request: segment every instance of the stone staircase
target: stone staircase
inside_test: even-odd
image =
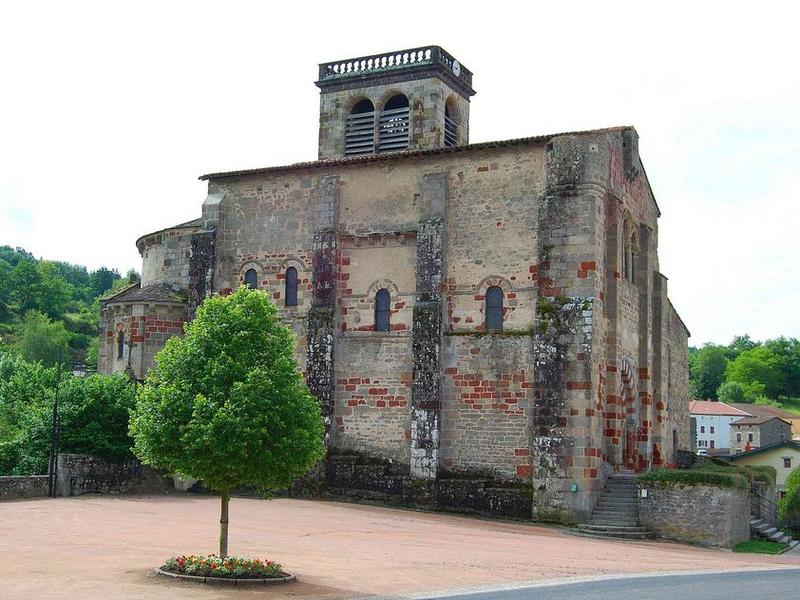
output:
[[[650,532],[640,526],[638,510],[637,488],[634,474],[625,472],[612,475],[606,480],[605,487],[592,513],[588,523],[579,525],[576,529],[582,535],[606,538],[610,537],[624,539],[648,539],[654,537]]]
[[[798,541],[772,525],[761,519],[755,518],[751,518],[750,525],[751,537],[759,537],[770,541],[789,544],[791,548],[797,545]]]

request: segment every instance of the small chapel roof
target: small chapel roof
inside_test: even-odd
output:
[[[184,292],[176,291],[170,286],[164,283],[156,283],[148,285],[142,288],[139,283],[133,284],[102,300],[102,304],[116,303],[186,303],[187,297]]]

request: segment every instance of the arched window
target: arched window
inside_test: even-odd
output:
[[[245,273],[244,279],[246,284],[248,288],[253,289],[257,289],[258,285],[258,275],[255,269],[248,269]]]
[[[445,116],[444,139],[444,147],[452,147],[456,146],[458,137],[458,122],[456,109],[452,106],[452,101],[450,98],[445,105]]]
[[[375,331],[390,331],[390,294],[388,290],[384,288],[377,291],[375,298]]]
[[[380,113],[379,126],[379,152],[400,150],[408,148],[409,142],[409,135],[410,115],[408,98],[402,94],[397,94],[388,100]]]
[[[485,321],[486,329],[492,331],[501,331],[503,328],[503,305],[504,295],[502,289],[497,286],[492,286],[487,289],[485,297]]]
[[[117,358],[122,359],[124,355],[125,340],[125,336],[124,331],[119,331],[117,338]]]
[[[374,151],[374,131],[375,111],[372,102],[368,99],[363,99],[354,105],[350,113],[346,119],[345,128],[345,148],[344,152],[346,156],[365,154],[372,154]]]
[[[285,273],[285,306],[297,306],[297,269],[294,267],[288,267]]]

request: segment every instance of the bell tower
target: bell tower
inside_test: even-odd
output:
[[[469,144],[469,98],[476,93],[472,88],[472,73],[442,48],[435,45],[320,64],[317,85],[321,89],[319,131],[319,159],[328,159],[409,150],[434,149]]]

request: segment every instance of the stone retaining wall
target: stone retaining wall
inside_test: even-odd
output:
[[[48,488],[48,478],[45,474],[40,476],[4,476],[0,477],[0,500],[26,498],[39,497],[43,497],[47,496]]]
[[[714,487],[705,485],[689,486],[639,483],[639,509],[641,525],[662,538],[706,546],[731,548],[740,542],[750,539],[750,500],[747,490]]]

